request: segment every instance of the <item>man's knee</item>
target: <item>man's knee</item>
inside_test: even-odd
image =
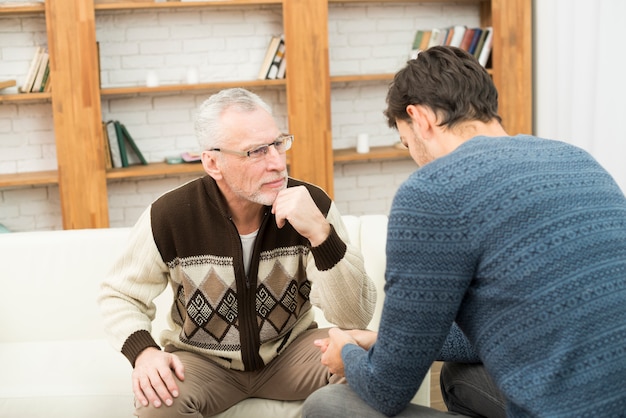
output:
[[[330,417],[347,416],[342,414],[345,409],[345,398],[342,394],[347,385],[343,385],[339,384],[322,387],[311,394],[305,401],[302,408],[302,418],[321,418]]]
[[[152,405],[145,406],[141,405],[136,401],[135,416],[142,418],[175,418],[179,417],[202,418],[203,414],[199,410],[198,406],[194,406],[193,402],[180,396],[175,398],[171,406],[167,406],[164,404],[157,408]]]
[[[440,383],[442,396],[448,410],[473,417],[502,418],[506,416],[506,400],[482,364],[466,364],[445,362],[442,367],[440,374]]]

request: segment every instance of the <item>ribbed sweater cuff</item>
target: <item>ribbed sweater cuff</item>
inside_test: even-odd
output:
[[[331,230],[327,239],[319,245],[315,247],[310,247],[315,260],[316,267],[321,271],[329,270],[337,264],[344,256],[347,250],[347,246],[338,235],[332,224],[331,225]]]
[[[134,369],[136,359],[142,351],[149,347],[161,348],[154,340],[149,332],[145,330],[139,330],[130,335],[125,342],[122,348],[121,352],[130,362]]]

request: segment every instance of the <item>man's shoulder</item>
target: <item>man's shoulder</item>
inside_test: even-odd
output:
[[[153,205],[159,205],[166,204],[169,202],[179,202],[183,199],[186,199],[185,196],[193,196],[205,189],[204,182],[205,184],[204,177],[200,177],[191,180],[167,191],[158,197],[153,203]]]

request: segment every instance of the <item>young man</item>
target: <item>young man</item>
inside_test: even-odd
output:
[[[328,339],[318,340],[323,362],[332,373],[345,374],[348,384],[323,388],[309,397],[304,406],[304,417],[442,416],[446,413],[408,405],[432,362],[437,359],[461,362],[480,362],[506,400],[506,414],[510,417],[617,417],[626,412],[626,237],[626,198],[611,176],[585,151],[561,142],[524,135],[509,137],[501,125],[497,110],[497,92],[488,74],[471,55],[455,47],[434,47],[422,52],[396,75],[388,93],[386,115],[390,126],[396,128],[419,168],[398,190],[389,216],[387,250],[386,295],[378,336],[365,331],[349,332],[331,328]]]
[[[169,192],[153,202],[134,226],[128,247],[104,282],[99,300],[106,329],[114,344],[133,364],[132,385],[136,400],[136,414],[141,417],[212,416],[251,396],[282,400],[302,400],[316,389],[330,382],[332,376],[319,361],[319,353],[312,341],[327,336],[327,330],[314,329],[312,304],[320,307],[329,321],[343,327],[365,328],[372,316],[376,298],[375,286],[365,272],[361,254],[350,243],[335,203],[320,188],[287,177],[286,154],[295,138],[278,130],[268,106],[256,95],[243,89],[228,89],[210,97],[200,108],[195,131],[202,149],[202,163],[207,175]],[[148,332],[154,313],[153,299],[169,285],[174,293],[169,329],[162,334],[163,352]]]

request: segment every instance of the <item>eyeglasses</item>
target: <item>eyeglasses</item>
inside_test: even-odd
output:
[[[285,135],[280,135],[271,143],[258,146],[248,151],[239,151],[220,148],[212,148],[208,151],[216,151],[249,158],[255,160],[263,158],[269,151],[269,146],[274,146],[276,150],[279,154],[283,154],[291,148],[295,135],[287,134]]]

